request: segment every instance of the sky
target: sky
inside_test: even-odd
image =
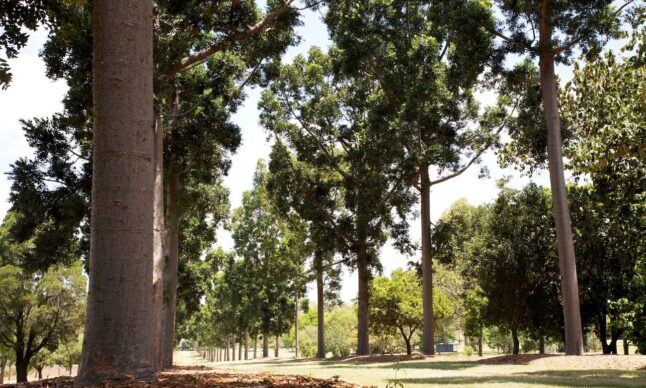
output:
[[[11,86],[6,90],[0,90],[0,220],[10,207],[9,201],[10,182],[6,173],[18,158],[31,156],[32,152],[24,137],[19,120],[52,115],[62,109],[61,101],[67,88],[64,81],[52,81],[45,76],[45,67],[38,54],[48,34],[42,29],[32,34],[28,44],[20,53],[19,57],[9,61],[14,77]],[[542,185],[549,185],[547,174],[543,171],[530,178],[521,176],[511,169],[502,170],[497,165],[495,156],[490,152],[483,156],[482,163],[490,169],[490,178],[479,180],[479,166],[474,166],[462,175],[434,187],[431,194],[431,216],[433,223],[458,199],[465,198],[471,205],[479,205],[493,200],[498,192],[495,181],[504,177],[510,178],[509,186],[519,188],[532,181]],[[260,89],[247,89],[248,98],[232,119],[242,130],[242,145],[233,157],[231,170],[223,182],[230,190],[231,209],[240,206],[243,192],[252,188],[254,169],[259,158],[268,159],[270,145],[267,140],[267,133],[259,124],[259,113],[257,106],[260,95]],[[289,49],[284,58],[289,63],[297,54],[305,54],[311,46],[329,47],[330,42],[319,12],[306,11],[303,17],[303,25],[297,30],[301,38],[300,44]],[[401,255],[388,243],[382,250],[381,257],[385,275],[389,275],[396,268],[405,267],[412,258]],[[344,269],[341,298],[348,303],[357,296],[357,274]],[[226,249],[233,249],[233,243],[229,231],[219,230],[217,244]],[[572,77],[571,67],[558,66],[557,72],[561,80],[566,81]],[[419,220],[413,218],[410,231],[412,238],[419,240],[420,231]],[[495,96],[490,93],[484,93],[479,96],[481,104],[493,104]],[[309,298],[315,301],[315,290],[312,283],[309,287]]]

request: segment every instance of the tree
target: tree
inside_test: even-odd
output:
[[[89,296],[82,359],[77,384],[92,385],[111,378],[152,379],[155,371],[152,358],[154,349],[152,276],[153,254],[154,147],[153,71],[152,1],[139,2],[136,7],[129,1],[96,1],[93,5],[93,82],[94,102],[93,124],[92,213],[91,219]],[[127,42],[131,44],[119,45],[114,42]]]
[[[488,303],[487,299],[483,294],[482,289],[477,286],[474,288],[466,291],[464,301],[466,313],[465,320],[465,335],[476,337],[478,338],[478,354],[481,358],[483,355],[483,346],[485,319],[485,309]]]
[[[415,272],[398,269],[393,272],[390,279],[385,277],[376,277],[371,284],[371,296],[370,315],[371,329],[377,334],[393,334],[399,331],[406,345],[406,351],[408,355],[412,355],[411,339],[416,330],[423,325],[422,302],[422,289],[419,278]],[[450,314],[451,308],[445,295],[435,289],[434,314],[437,322]]]
[[[634,0],[629,0],[618,8],[613,7],[612,0],[578,1],[544,0],[539,2],[531,1],[513,1],[500,0],[496,1],[501,13],[501,21],[495,29],[488,30],[501,41],[502,51],[539,58],[539,76],[542,105],[546,129],[546,153],[549,167],[554,217],[556,224],[556,233],[561,272],[561,281],[565,327],[566,354],[579,355],[583,353],[583,342],[575,256],[564,174],[561,123],[559,113],[557,81],[555,71],[555,62],[566,62],[576,48],[590,54],[596,54],[608,37],[617,36],[620,12]]]
[[[260,102],[262,124],[276,136],[277,140],[294,151],[297,160],[305,165],[305,169],[329,177],[324,180],[317,179],[304,187],[305,199],[322,214],[326,223],[335,229],[336,243],[346,262],[356,268],[358,273],[358,332],[357,355],[369,354],[368,328],[369,282],[372,275],[371,268],[379,269],[378,252],[387,239],[389,231],[399,249],[410,253],[411,247],[407,233],[408,225],[406,217],[413,200],[397,163],[403,159],[403,151],[399,148],[396,131],[383,131],[384,119],[370,114],[374,107],[386,103],[378,96],[378,86],[374,81],[335,77],[334,63],[338,50],[333,49],[330,55],[326,55],[317,48],[312,48],[307,58],[300,56],[295,59],[293,64],[280,67]],[[308,190],[313,190],[320,181],[324,194],[327,189],[344,206],[335,214],[328,213],[328,204],[320,205]]]
[[[71,267],[55,267],[44,273],[30,274],[12,265],[5,265],[0,268],[0,336],[0,342],[14,352],[18,382],[26,382],[28,369],[32,358],[42,351],[53,351],[58,345],[76,337],[83,323],[86,286],[80,263],[77,263]]]

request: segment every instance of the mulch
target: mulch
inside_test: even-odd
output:
[[[148,388],[193,387],[226,387],[281,388],[304,387],[331,388],[354,388],[358,386],[333,379],[324,380],[303,376],[297,376],[261,374],[227,373],[216,372],[204,367],[192,368],[182,367],[158,374],[157,380],[149,382],[133,381],[107,381],[102,384],[101,388]],[[26,383],[7,385],[2,387],[29,388],[66,388],[75,386],[73,377],[65,376]]]

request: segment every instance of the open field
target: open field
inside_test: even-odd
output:
[[[537,387],[542,386],[614,387],[631,386],[646,386],[646,356],[616,356],[588,355],[579,357],[554,355],[488,356],[483,357],[456,355],[443,355],[430,358],[416,357],[412,360],[399,362],[393,357],[374,357],[370,359],[350,358],[339,360],[294,360],[288,352],[278,359],[207,363],[195,352],[178,352],[176,362],[180,365],[203,365],[220,370],[255,372],[266,372],[278,374],[296,374],[328,379],[337,376],[341,380],[365,386],[385,387],[388,383],[399,382],[406,387],[427,387],[444,385],[466,387],[486,386],[490,387],[517,386]]]

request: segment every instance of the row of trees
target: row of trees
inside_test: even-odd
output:
[[[389,236],[404,253],[414,249],[408,236],[408,217],[415,201],[421,204],[424,353],[433,353],[433,301],[430,187],[460,174],[496,143],[499,132],[507,128],[512,139],[512,157],[539,162],[549,161],[563,304],[566,353],[579,355],[583,350],[575,259],[563,169],[557,81],[554,71],[555,62],[568,60],[576,48],[593,57],[608,38],[619,36],[620,15],[634,0],[615,8],[611,1],[496,1],[497,13],[491,3],[476,1],[393,1],[328,2],[326,20],[334,45],[327,54],[315,49],[283,67],[277,58],[296,39],[293,29],[298,22],[299,6],[319,6],[327,2],[270,1],[264,14],[253,1],[202,2],[131,2],[98,0],[93,2],[29,3],[10,1],[11,18],[2,18],[3,26],[32,28],[41,19],[51,26],[50,38],[43,52],[50,77],[66,79],[70,87],[62,114],[25,123],[26,136],[36,150],[36,158],[19,160],[13,167],[12,203],[23,221],[16,230],[19,242],[32,238],[41,254],[26,265],[41,270],[75,256],[69,252],[89,252],[90,294],[79,383],[88,384],[114,377],[152,378],[153,372],[172,363],[180,247],[196,261],[227,207],[219,180],[240,140],[238,128],[228,120],[242,100],[245,85],[260,82],[268,86],[260,103],[263,124],[275,138],[266,189],[283,221],[275,224],[271,215],[242,211],[237,215],[250,222],[236,229],[238,253],[248,265],[251,276],[277,276],[272,269],[307,257],[294,242],[306,232],[313,256],[315,277],[322,278],[336,252],[359,276],[357,354],[369,353],[369,283],[380,266],[378,252]],[[472,93],[479,84],[499,89],[500,104],[482,112]],[[2,48],[12,57],[26,40],[19,28],[3,28]],[[597,154],[595,150],[578,160],[590,173],[607,173],[608,164],[590,162]],[[540,60],[538,69],[526,62],[510,71],[506,66],[507,53]],[[611,190],[621,188],[623,153],[616,153]],[[263,301],[282,301],[282,291],[255,284]],[[261,332],[279,331],[280,323],[260,316]],[[297,299],[301,288],[298,271],[289,273]],[[265,200],[261,194],[249,196],[247,208]],[[585,114],[573,118],[571,125],[585,127]],[[3,61],[0,82],[7,83],[9,70]],[[591,94],[569,95],[585,103]],[[324,306],[322,280],[318,305]],[[643,198],[643,190],[638,189],[632,199]],[[187,314],[199,304],[185,304]],[[600,141],[601,150],[615,149]]]

